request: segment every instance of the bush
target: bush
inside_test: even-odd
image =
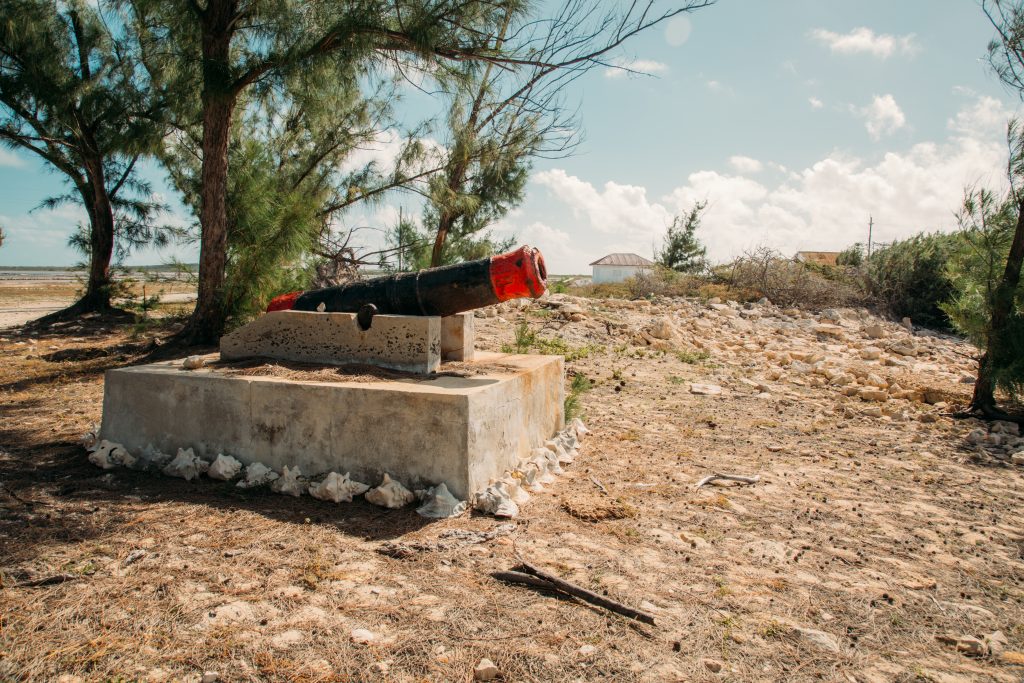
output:
[[[858,305],[864,303],[864,294],[847,269],[824,266],[818,266],[797,261],[768,248],[762,248],[743,255],[726,268],[720,269],[721,276],[735,288],[757,292],[759,296],[765,296],[778,306],[804,306],[812,308]]]
[[[961,239],[957,234],[923,233],[875,251],[868,260],[866,270],[866,290],[886,312],[897,317],[908,316],[917,324],[936,329],[952,330],[949,318],[941,306],[952,298],[955,288],[949,274],[948,264]]]

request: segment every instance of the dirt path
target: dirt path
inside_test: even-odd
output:
[[[469,681],[480,658],[493,660],[503,681],[1020,681],[1024,671],[1024,521],[1024,468],[1012,463],[1018,437],[947,416],[966,395],[970,348],[955,340],[915,334],[852,310],[811,316],[797,311],[691,302],[594,302],[555,297],[545,307],[505,308],[477,321],[480,347],[495,351],[513,343],[523,320],[541,335],[535,347],[567,353],[570,373],[582,373],[595,383],[580,399],[590,433],[574,465],[528,502],[512,524],[478,515],[429,524],[410,510],[384,511],[361,501],[339,506],[228,487],[208,480],[189,483],[120,469],[106,474],[90,466],[76,440],[100,415],[103,368],[132,361],[134,346],[118,334],[33,340],[14,337],[0,344],[0,476],[8,488],[0,497],[0,569],[3,573],[0,677],[17,680],[94,679],[195,680],[206,670],[232,681]],[[578,602],[497,582],[489,574],[513,566],[518,557],[657,616],[657,626],[638,625]],[[712,472],[761,476],[757,485],[694,486]],[[497,532],[482,543],[452,541],[452,530]],[[12,587],[15,582],[58,575],[73,577],[54,586]],[[386,554],[392,542],[416,546],[401,560]]]

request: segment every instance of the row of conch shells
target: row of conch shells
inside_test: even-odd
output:
[[[379,486],[372,488],[367,484],[353,480],[348,473],[329,472],[322,481],[310,483],[302,475],[299,467],[284,467],[280,474],[259,461],[245,466],[232,456],[221,453],[211,463],[197,456],[192,448],[180,449],[173,458],[149,446],[137,458],[120,444],[97,439],[95,430],[82,437],[82,443],[90,450],[89,461],[103,469],[111,469],[117,466],[158,470],[167,475],[192,481],[204,474],[215,480],[231,481],[237,478],[236,487],[247,489],[269,485],[273,492],[298,497],[307,492],[315,498],[336,503],[351,502],[355,496],[365,494],[366,501],[379,506],[394,509],[404,507],[419,499],[422,503],[417,509],[418,514],[430,518],[447,518],[462,514],[467,508],[466,502],[454,498],[444,483],[414,493],[385,473]]]
[[[529,500],[530,494],[542,492],[545,484],[555,482],[555,476],[564,473],[563,467],[574,462],[580,441],[589,431],[579,418],[575,418],[570,425],[539,447],[532,450],[529,457],[519,463],[518,467],[500,479],[495,481],[474,496],[474,508],[484,513],[506,518],[518,516],[521,505]]]

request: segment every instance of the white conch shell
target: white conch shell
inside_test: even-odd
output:
[[[300,467],[289,468],[285,466],[280,477],[271,483],[271,490],[277,493],[300,497],[306,489],[305,485],[298,480],[301,475]]]
[[[555,460],[558,465],[565,464],[570,464],[575,460],[574,455],[569,453],[558,440],[550,440],[545,442],[545,447],[551,452],[555,453]]]
[[[454,517],[462,514],[467,508],[466,502],[456,499],[449,491],[444,482],[427,490],[423,505],[417,508],[416,512],[423,517],[439,519]]]
[[[224,481],[228,481],[238,476],[243,466],[242,463],[232,456],[220,453],[210,466],[207,474],[210,478]]]
[[[328,500],[336,503],[351,502],[354,496],[364,494],[370,487],[366,484],[351,480],[349,473],[342,475],[331,471],[324,480],[318,484],[309,485],[309,495],[321,500]]]
[[[546,470],[542,470],[534,463],[530,462],[524,464],[519,471],[523,474],[523,488],[533,493],[538,493],[544,490],[541,479],[546,475]]]
[[[573,419],[570,425],[570,429],[574,432],[577,438],[582,441],[584,436],[585,436],[591,432],[584,424],[579,417]]]
[[[253,462],[246,466],[244,478],[236,484],[237,487],[245,489],[265,485],[277,479],[280,475],[265,465],[259,462]]]
[[[192,448],[184,449],[179,448],[176,457],[167,465],[163,469],[163,473],[169,476],[181,478],[189,481],[197,478],[209,469],[209,463],[195,455]]]
[[[415,495],[400,483],[392,479],[386,472],[379,486],[368,491],[365,496],[366,500],[372,504],[393,509],[402,507],[411,503],[415,500]]]
[[[496,485],[492,484],[480,492],[476,494],[474,503],[476,508],[485,513],[491,514],[497,517],[515,517],[519,512],[519,507],[509,496]]]
[[[530,461],[533,464],[541,471],[539,482],[545,484],[555,481],[553,474],[561,474],[562,470],[558,464],[556,455],[551,451],[546,448],[535,448],[532,453],[533,456]]]
[[[91,451],[96,444],[98,440],[99,426],[94,424],[89,432],[87,432],[80,437],[80,444],[86,449]]]
[[[106,440],[102,440],[92,446],[88,460],[93,464],[105,470],[112,469],[118,465],[129,467],[135,465],[137,459],[133,456],[120,444]]]
[[[164,453],[155,448],[152,444],[148,444],[142,451],[137,462],[137,469],[146,469],[161,470],[173,459],[170,454]]]
[[[519,479],[510,476],[500,480],[495,484],[501,492],[518,505],[522,505],[529,501],[530,496],[520,483]]]

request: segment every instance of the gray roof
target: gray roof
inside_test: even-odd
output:
[[[654,266],[655,264],[651,261],[633,253],[612,253],[590,264],[592,266],[598,265],[619,266]]]

